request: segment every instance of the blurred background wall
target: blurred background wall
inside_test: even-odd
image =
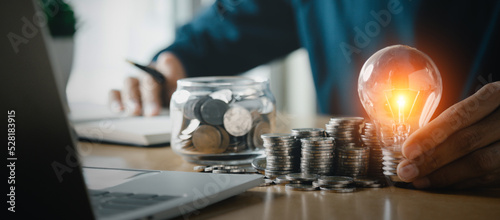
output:
[[[71,103],[87,103],[106,104],[108,91],[114,88],[120,89],[126,76],[136,76],[141,73],[123,60],[129,59],[146,65],[156,53],[170,44],[174,39],[176,27],[188,22],[196,13],[213,4],[214,0],[70,0],[66,0],[74,9],[77,20],[77,31],[74,37],[75,51],[72,70],[67,90],[68,98]],[[272,90],[276,97],[278,112],[299,116],[308,116],[316,113],[316,100],[307,51],[300,49],[287,56],[257,67],[243,74],[266,77],[270,79]]]

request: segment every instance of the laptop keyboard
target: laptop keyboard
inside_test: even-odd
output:
[[[179,197],[175,196],[171,196],[151,194],[137,194],[129,193],[113,192],[98,190],[89,190],[91,204],[96,215],[99,216],[107,216],[144,207],[152,205],[169,200]]]

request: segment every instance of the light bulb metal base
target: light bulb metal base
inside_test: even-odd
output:
[[[382,151],[383,153],[383,166],[384,174],[391,182],[395,183],[400,182],[404,182],[398,177],[397,172],[397,167],[399,163],[403,160],[403,156],[401,151],[401,147],[397,146],[391,146],[389,147],[383,147]]]

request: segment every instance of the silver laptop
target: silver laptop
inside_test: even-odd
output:
[[[47,36],[46,23],[37,8],[38,1],[0,1],[1,14],[0,77],[0,103],[2,107],[2,125],[10,130],[2,129],[4,140],[8,145],[6,151],[8,181],[7,208],[7,219],[24,219],[28,218],[51,219],[162,219],[184,215],[186,217],[199,212],[201,208],[245,191],[262,183],[263,179],[258,175],[209,174],[185,172],[142,170],[125,170],[101,168],[82,168],[75,149],[76,137],[71,130],[61,99],[61,93],[56,84],[54,70],[49,58],[50,48],[46,46]]]

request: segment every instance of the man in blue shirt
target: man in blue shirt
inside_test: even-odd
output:
[[[148,86],[146,91],[141,83],[155,85],[155,81],[145,75],[143,80],[132,78],[127,79],[123,100],[133,103],[135,114],[157,115],[162,103],[168,103],[160,97],[169,97],[175,89],[175,81],[182,77],[216,75],[234,75],[287,54],[301,47],[308,51],[318,100],[319,113],[351,115],[364,115],[356,90],[358,73],[365,60],[380,48],[396,44],[405,44],[421,50],[433,59],[440,71],[443,79],[443,97],[437,111],[440,115],[433,121],[410,136],[403,148],[403,153],[407,159],[398,166],[398,173],[401,179],[412,183],[418,188],[453,186],[463,187],[500,184],[500,109],[500,86],[496,54],[500,49],[500,26],[499,21],[500,1],[486,1],[479,3],[464,1],[437,1],[391,0],[386,1],[330,0],[230,0],[217,2],[189,23],[179,29],[174,43],[154,57],[153,65],[168,78],[167,84],[159,86]],[[121,100],[120,92],[114,91],[113,96],[117,101]],[[446,128],[444,133],[432,134],[438,128]],[[460,121],[459,126],[450,126],[451,121]],[[472,95],[474,91],[486,84],[480,91]]]

